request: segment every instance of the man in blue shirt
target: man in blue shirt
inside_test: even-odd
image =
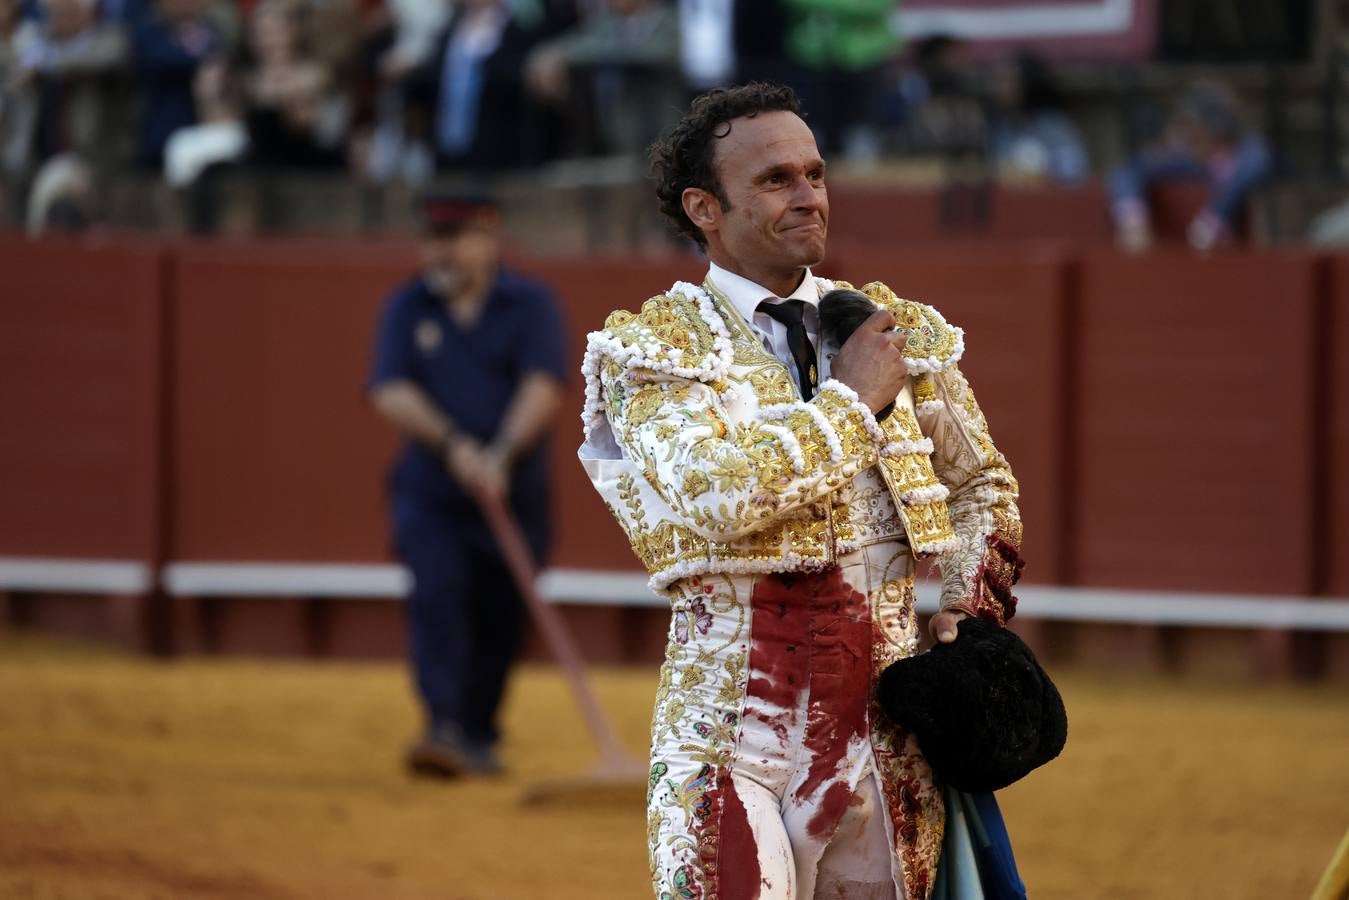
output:
[[[449,776],[498,770],[496,717],[511,662],[519,649],[524,607],[473,496],[477,491],[508,499],[538,560],[544,558],[549,540],[546,450],[543,437],[559,405],[565,366],[562,317],[549,289],[500,266],[499,209],[486,197],[430,196],[422,202],[421,273],[394,292],[386,304],[379,327],[368,392],[376,410],[401,430],[408,440],[389,478],[396,551],[414,576],[408,611],[411,662],[427,717],[427,734],[408,751],[407,763],[414,772]]]
[[[164,147],[174,131],[197,123],[194,80],[201,65],[207,60],[226,53],[224,42],[206,15],[206,4],[201,0],[158,0],[155,14],[139,22],[132,32],[131,44],[142,103],[138,159],[142,165],[158,169],[162,167]]]

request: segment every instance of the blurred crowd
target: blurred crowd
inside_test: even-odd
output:
[[[366,184],[422,186],[444,172],[491,172],[533,167],[559,158],[636,156],[704,89],[759,77],[795,87],[826,155],[858,163],[914,154],[974,160],[997,177],[1073,185],[1092,175],[1085,139],[1070,116],[1049,64],[1028,52],[974,67],[961,41],[937,35],[901,46],[894,23],[896,0],[0,0],[0,187],[11,220],[26,219],[30,231],[78,229],[93,215],[91,197],[99,181],[135,167],[186,193],[217,173],[245,168],[344,172]],[[1234,98],[1214,84],[1182,97],[1165,137],[1109,176],[1120,240],[1139,248],[1150,241],[1141,207],[1150,180],[1178,176],[1208,178],[1220,194],[1191,234],[1195,246],[1211,246],[1233,229],[1246,193],[1269,174],[1270,154],[1262,138],[1246,128]]]

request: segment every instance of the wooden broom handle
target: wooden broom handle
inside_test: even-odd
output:
[[[571,635],[557,610],[542,598],[537,589],[537,567],[516,519],[501,499],[483,492],[472,491],[531,615],[568,682],[575,699],[603,756],[611,759],[627,756],[610,722],[585,680],[583,661]]]

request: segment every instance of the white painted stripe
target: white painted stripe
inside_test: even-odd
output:
[[[541,574],[539,590],[545,598],[553,602],[582,605],[609,604],[667,607],[670,600],[650,591],[647,586],[648,578],[647,573],[635,572],[565,569],[548,569]]]
[[[162,581],[165,590],[173,596],[272,596],[397,598],[406,594],[411,584],[410,576],[403,567],[391,564],[197,562],[175,562],[164,567]]]
[[[19,591],[91,593],[130,595],[147,593],[151,587],[150,567],[143,563],[130,561],[63,558],[34,558],[0,557],[0,589]]]
[[[902,4],[894,16],[895,27],[904,38],[911,39],[939,35],[949,35],[972,40],[987,39],[1057,39],[1127,33],[1134,21],[1136,13],[1134,0],[1098,0],[1071,4],[1028,4],[999,8],[950,7]]]
[[[1076,588],[1031,585],[1018,589],[1018,616],[1086,622],[1122,623],[1234,628],[1259,628],[1349,631],[1349,599],[1322,599],[1275,595],[1229,595]]]
[[[315,596],[392,598],[404,596],[411,585],[411,576],[404,567],[393,564],[258,563],[232,562],[175,562],[164,567],[163,584],[169,594],[183,596]],[[540,590],[545,598],[558,603],[589,605],[636,605],[665,606],[669,601],[647,590],[647,575],[637,572],[609,572],[597,570],[551,569],[540,574]]]
[[[1276,595],[1238,595],[1023,585],[1017,587],[1019,618],[1130,624],[1147,624],[1237,628],[1284,628],[1349,632],[1349,600],[1305,598]],[[178,562],[165,567],[164,586],[170,594],[193,596],[300,596],[393,598],[404,595],[411,581],[405,569],[393,564],[279,564]],[[647,575],[637,572],[567,569],[550,569],[541,574],[540,589],[546,599],[560,604],[664,607],[668,600],[647,590]],[[918,609],[929,614],[937,609],[939,585],[933,580],[918,583]]]

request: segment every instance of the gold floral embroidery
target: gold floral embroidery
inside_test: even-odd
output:
[[[737,704],[743,695],[744,687],[747,676],[746,667],[746,653],[741,652],[729,655],[723,667],[725,675],[720,689],[715,697],[718,703],[728,705]]]
[[[749,462],[745,457],[737,454],[732,450],[726,449],[719,454],[716,461],[716,465],[709,473],[719,491],[734,491],[744,489],[752,475]]]
[[[634,550],[650,571],[655,572],[669,568],[682,559],[701,557],[707,559],[707,542],[687,527],[668,521],[661,521],[656,527],[632,540]]]
[[[915,379],[913,385],[915,404],[921,404],[937,400],[935,389],[930,376],[926,374]]]
[[[1006,505],[998,505],[993,510],[993,515],[995,526],[995,530],[1005,536],[1007,540],[1019,546],[1023,539],[1023,524],[1019,518],[1014,515],[1015,510],[1010,508]]]
[[[662,716],[662,721],[666,726],[677,730],[677,725],[684,719],[685,709],[685,703],[680,699],[676,697],[669,700]]]
[[[684,495],[690,498],[696,498],[711,489],[711,481],[707,475],[698,469],[690,469],[685,472],[682,484],[682,488]]]
[[[783,493],[790,484],[792,479],[792,473],[785,461],[774,459],[763,459],[756,467],[756,476],[759,482],[768,492],[777,493]],[[751,497],[751,502],[760,505],[767,504],[762,491]],[[776,508],[779,504],[775,501],[772,508]]]
[[[656,694],[656,706],[659,707],[669,695],[672,687],[674,666],[671,660],[667,659],[662,663],[659,672],[659,677]]]
[[[651,353],[653,359],[669,359],[671,349],[680,350],[680,359],[700,359],[711,350],[715,339],[710,326],[702,319],[696,300],[677,294],[656,296],[646,301],[637,315],[623,309],[615,311],[606,319],[605,326],[624,346],[640,345],[648,346],[654,341],[657,345]]]
[[[902,514],[906,517],[908,524],[907,530],[911,544],[915,546],[930,545],[949,540],[955,536],[950,519],[948,509],[944,503],[911,504]]]
[[[697,687],[706,681],[706,674],[703,669],[693,666],[688,666],[684,670],[679,682],[679,689],[682,691],[688,691]]]
[[[830,459],[830,449],[823,433],[814,418],[808,413],[802,411],[789,414],[783,423],[796,436],[803,455],[806,468],[812,470],[820,467]]]
[[[646,531],[645,513],[634,478],[630,473],[624,473],[618,477],[618,496],[628,511],[627,519],[631,524],[630,532],[634,535]]]
[[[632,426],[639,426],[650,420],[659,412],[664,400],[664,396],[662,391],[658,386],[648,385],[637,392],[627,404],[626,409],[627,422]]]

